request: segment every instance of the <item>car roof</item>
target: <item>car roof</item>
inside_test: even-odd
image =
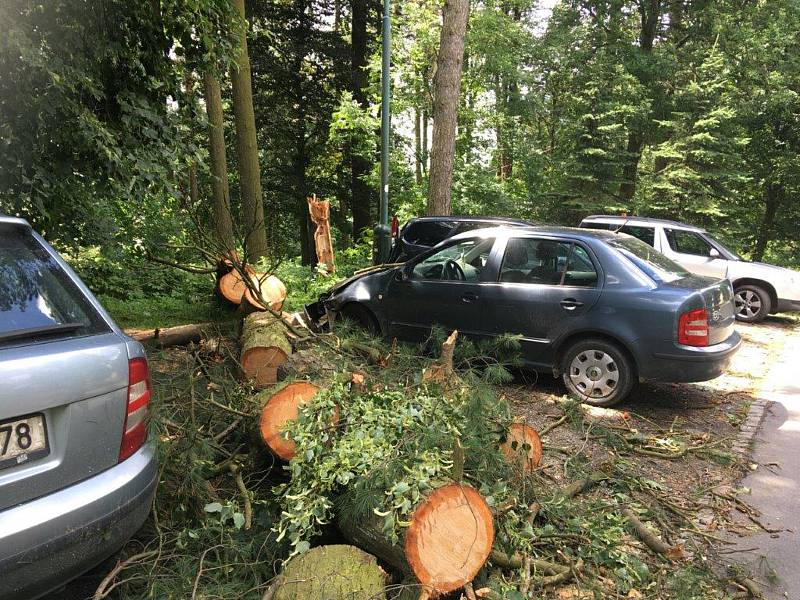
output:
[[[0,213],[0,224],[18,225],[25,227],[30,227],[30,224],[24,219],[7,215]]]
[[[543,234],[550,236],[584,239],[590,239],[609,240],[618,239],[618,235],[611,231],[597,230],[561,226],[527,225],[520,227],[500,226],[483,228],[461,233],[449,238],[448,242],[455,240],[464,239],[472,237],[487,237],[508,234],[513,234],[518,235],[522,233]]]
[[[583,219],[582,224],[595,222],[600,223],[612,224],[647,225],[662,225],[684,230],[700,232],[705,232],[703,228],[698,227],[672,220],[645,217],[610,215],[592,215]]]
[[[449,216],[442,215],[438,216],[431,216],[415,217],[407,221],[406,226],[413,223],[422,222],[484,222],[491,223],[495,222],[500,223],[520,225],[530,225],[533,223],[521,219],[500,217],[488,216]]]

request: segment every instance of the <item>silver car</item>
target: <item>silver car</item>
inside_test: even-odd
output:
[[[690,271],[698,274],[730,280],[733,286],[737,320],[747,322],[759,322],[772,313],[800,311],[800,272],[770,264],[746,261],[709,235],[705,230],[678,222],[658,219],[620,216],[596,215],[585,218],[581,223],[582,228],[614,230],[637,237]]]
[[[157,472],[152,445],[147,443],[147,421],[151,391],[147,364],[142,346],[125,336],[67,264],[24,220],[0,216],[0,599],[36,598],[63,585],[116,552],[146,519],[156,484]]]

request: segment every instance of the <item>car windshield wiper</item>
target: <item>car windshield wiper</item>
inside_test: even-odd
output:
[[[63,323],[44,326],[12,330],[0,333],[0,342],[4,341],[29,338],[44,335],[53,335],[61,333],[68,333],[79,329],[86,325],[82,323]]]

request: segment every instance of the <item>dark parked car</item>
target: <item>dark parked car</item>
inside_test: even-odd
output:
[[[508,333],[521,335],[523,356],[527,367],[560,375],[572,395],[591,404],[609,406],[625,398],[640,379],[679,382],[705,381],[722,374],[742,342],[734,329],[733,289],[728,281],[693,275],[640,240],[623,234],[579,229],[532,226],[475,230],[451,238],[401,266],[388,267],[351,278],[324,295],[321,302],[330,320],[346,316],[383,335],[408,340],[424,339],[434,325],[480,338]],[[319,303],[308,311],[319,312]]]
[[[392,263],[405,261],[424,252],[448,238],[472,230],[496,226],[527,226],[533,224],[524,220],[490,217],[430,216],[410,219],[392,238],[392,246],[389,258],[387,262]]]
[[[148,410],[151,388],[143,347],[122,332],[67,264],[25,221],[0,215],[0,600],[36,598],[78,576],[118,550],[146,519],[157,482],[157,468],[152,445],[146,443]]]

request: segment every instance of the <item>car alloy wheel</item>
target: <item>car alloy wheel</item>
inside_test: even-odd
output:
[[[566,348],[562,356],[560,372],[565,385],[572,396],[584,403],[604,407],[608,407],[618,403],[627,397],[636,385],[637,381],[635,366],[624,350],[609,340],[591,338],[576,342]]]
[[[751,323],[760,321],[767,315],[770,310],[770,302],[766,292],[756,286],[746,285],[735,289],[734,299],[736,316],[738,320]]]
[[[569,377],[578,391],[589,398],[603,399],[612,395],[619,382],[620,374],[614,359],[609,355],[599,350],[588,350],[578,353],[572,360],[569,369]]]

